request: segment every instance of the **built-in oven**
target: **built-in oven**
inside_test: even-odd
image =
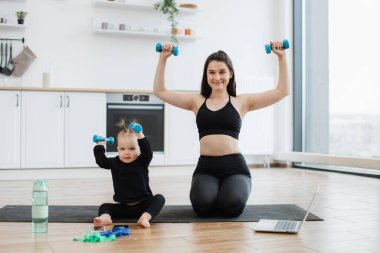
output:
[[[115,137],[115,142],[118,133],[121,129],[116,125],[124,118],[127,124],[132,121],[136,121],[142,125],[144,135],[148,138],[155,156],[155,154],[164,154],[164,102],[152,94],[130,94],[108,93],[106,97],[107,101],[107,120],[106,131],[107,137],[111,136]],[[107,153],[117,153],[117,145],[116,141],[114,145],[107,145],[106,149]]]

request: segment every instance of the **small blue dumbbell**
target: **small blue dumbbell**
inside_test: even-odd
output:
[[[115,226],[114,227],[112,231],[112,235],[113,233],[116,237],[129,236],[130,234],[130,229],[128,225],[123,226],[117,225]]]
[[[142,131],[142,127],[141,125],[134,122],[131,122],[129,125],[129,129],[133,129],[134,132],[139,133]]]
[[[112,235],[113,234],[111,230],[105,230],[107,231],[102,231],[101,230],[100,235],[108,237]]]
[[[179,50],[178,46],[174,46],[172,52],[174,56],[178,56],[179,52]],[[160,42],[156,44],[156,52],[161,52],[162,50],[162,45],[163,47],[162,42],[161,44]]]
[[[97,143],[100,142],[105,141],[106,139],[107,143],[108,144],[113,145],[114,143],[114,139],[115,138],[111,137],[106,138],[101,136],[95,135],[93,137],[93,142]]]
[[[270,54],[272,50],[272,48],[270,44],[266,44],[265,46],[265,50],[267,54]],[[283,42],[283,49],[287,49],[291,46],[289,46],[289,41],[286,39],[284,39]]]

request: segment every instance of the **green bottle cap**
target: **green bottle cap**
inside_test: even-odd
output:
[[[48,188],[47,184],[45,180],[38,180],[34,182],[33,189],[35,191],[47,191],[48,189]]]

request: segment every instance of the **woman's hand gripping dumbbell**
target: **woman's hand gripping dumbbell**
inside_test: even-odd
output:
[[[114,143],[114,137],[110,137],[106,138],[98,135],[94,135],[93,138],[93,142],[98,143],[98,142],[102,142],[106,141],[107,143],[108,144],[113,145]]]
[[[163,48],[163,44],[159,42],[159,43],[156,44],[156,52],[162,52]],[[174,56],[178,56],[179,52],[179,50],[178,46],[173,46],[172,53]]]
[[[267,54],[270,54],[273,49],[272,46],[275,43],[271,42],[270,44],[266,44],[265,46],[265,50]],[[289,41],[286,39],[285,38],[282,42],[281,49],[285,49],[283,50],[290,48]]]

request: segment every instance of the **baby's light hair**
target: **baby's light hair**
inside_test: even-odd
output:
[[[134,119],[132,119],[130,123],[133,122],[137,124],[141,124],[140,123],[135,117]]]
[[[126,128],[125,119],[122,118],[118,124],[117,122],[117,126],[121,128],[121,129],[118,134],[120,134],[122,132],[129,132],[129,128],[127,126]]]
[[[133,137],[137,138],[136,137],[129,128],[129,127],[126,126],[126,122],[125,119],[122,118],[118,124],[117,125],[122,129],[118,132],[117,137],[118,140],[121,135],[123,135],[127,134],[126,135],[133,138]]]

